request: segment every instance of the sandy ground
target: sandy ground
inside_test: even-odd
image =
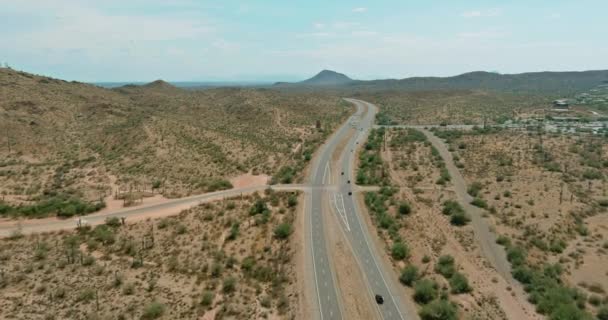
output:
[[[2,259],[4,267],[0,290],[0,319],[67,319],[116,318],[119,313],[130,319],[140,318],[129,314],[140,313],[143,306],[156,299],[166,305],[165,319],[215,319],[217,315],[225,319],[294,319],[301,308],[298,304],[300,299],[295,288],[300,279],[296,278],[294,252],[286,247],[298,242],[295,233],[287,242],[274,239],[272,226],[297,216],[297,209],[287,207],[287,193],[277,193],[279,199],[275,206],[269,205],[271,211],[269,225],[256,225],[249,213],[254,197],[245,197],[205,204],[184,211],[177,217],[131,222],[112,229],[116,241],[106,243],[95,240],[94,232],[89,234],[81,232],[78,241],[79,252],[96,257],[92,266],[65,263],[65,250],[62,243],[75,232],[61,232],[33,235],[11,240],[0,240]],[[247,275],[239,266],[245,257],[255,257],[256,264],[272,268],[273,274],[282,273],[280,288],[272,288],[272,281],[257,280]],[[151,231],[153,236],[152,247],[142,245],[140,252],[145,260],[141,268],[130,267],[133,256],[121,247],[129,241],[138,250],[140,239],[150,240]],[[78,302],[77,295],[85,288],[98,288],[99,309],[95,310],[95,302]],[[228,294],[222,293],[221,281],[229,276],[237,278],[237,290]],[[240,230],[235,240],[225,241],[223,235],[229,232],[232,221],[241,221]],[[36,267],[27,272],[32,265],[32,247],[44,245],[46,254],[36,260]],[[207,308],[200,304],[201,294],[211,290],[215,295],[214,303]],[[48,297],[59,287],[66,287],[65,297],[55,300]],[[279,298],[283,294],[288,303],[284,314],[278,314]],[[211,276],[209,266],[217,264],[222,265],[219,276]],[[121,286],[133,285],[133,294],[125,294]],[[271,297],[271,303],[268,307],[261,304],[263,297]],[[121,284],[110,285],[117,274],[121,277]],[[236,266],[228,265],[229,257],[235,258]],[[279,267],[274,263],[280,256],[283,262]],[[150,279],[154,279],[154,289],[149,288]],[[278,290],[280,295],[271,295]],[[99,317],[91,316],[96,311]],[[227,207],[232,202],[233,208]]]
[[[242,188],[256,186],[267,185],[270,179],[268,175],[259,174],[261,175],[255,175],[248,173],[229,179],[234,188]]]
[[[598,284],[606,290],[608,290],[608,241],[604,240],[598,245],[579,240],[573,241],[565,251],[566,253],[573,252],[577,252],[582,253],[581,262],[571,270],[571,274],[567,278],[571,283],[571,285],[580,285],[584,283],[589,285]],[[601,214],[587,219],[588,226],[591,226],[591,234],[597,234],[602,239],[608,239],[608,214]]]

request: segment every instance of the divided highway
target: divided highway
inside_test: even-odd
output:
[[[353,188],[355,172],[354,164],[358,145],[364,143],[369,130],[373,125],[375,119],[376,107],[366,102],[353,99],[346,100],[354,104],[360,109],[366,106],[368,111],[359,121],[356,127],[357,132],[349,141],[340,158],[340,170],[344,172],[340,179],[336,198],[339,203],[335,208],[340,208],[343,224],[343,228],[353,250],[368,287],[370,295],[381,294],[384,299],[384,303],[377,306],[381,319],[388,319],[401,320],[406,319],[405,314],[409,314],[399,298],[394,298],[399,296],[393,282],[391,274],[393,271],[382,263],[382,251],[378,252],[371,237],[371,232],[376,232],[368,228],[361,214],[367,211],[360,209],[354,195],[349,195]]]
[[[382,262],[383,249],[377,250],[371,236],[372,232],[360,215],[363,211],[359,207],[353,194],[354,182],[354,162],[358,143],[364,144],[364,139],[373,124],[377,107],[359,100],[345,99],[355,105],[358,110],[330,138],[321,148],[311,167],[310,184],[263,186],[227,190],[172,200],[163,203],[146,205],[135,208],[129,208],[89,215],[81,218],[89,225],[101,224],[109,217],[124,217],[129,220],[173,214],[203,202],[259,191],[269,188],[277,190],[298,190],[305,191],[306,226],[305,230],[306,246],[310,246],[307,256],[312,264],[310,275],[314,282],[314,290],[312,298],[314,307],[314,318],[323,319],[345,319],[345,310],[337,283],[335,270],[325,232],[328,227],[323,223],[333,221],[325,216],[333,213],[337,214],[337,219],[356,260],[366,286],[368,298],[380,319],[403,320],[405,310],[397,296],[390,270]],[[76,228],[77,219],[66,219],[48,218],[14,222],[4,221],[0,223],[0,237],[6,237],[17,231],[26,234]],[[373,298],[376,293],[384,296],[384,303],[377,306]],[[339,147],[343,147],[338,162],[332,163],[332,159]],[[346,141],[346,146],[340,145]]]
[[[324,196],[327,188],[331,185],[332,175],[330,171],[332,156],[339,144],[348,134],[351,129],[350,124],[353,118],[362,114],[363,107],[357,106],[357,112],[344,124],[339,128],[321,148],[318,156],[313,163],[311,173],[310,181],[313,187],[307,197],[306,205],[309,225],[308,242],[311,246],[311,251],[315,292],[318,315],[318,319],[343,319],[342,303],[339,297],[334,270],[328,254],[328,249],[324,228],[324,220],[323,215],[328,213],[322,209],[329,207],[324,201],[328,198]]]

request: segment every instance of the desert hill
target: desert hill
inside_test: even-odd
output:
[[[228,178],[250,172],[274,176],[278,182],[288,182],[296,179],[307,157],[330,131],[314,129],[316,119],[323,119],[323,127],[330,129],[348,114],[349,106],[335,97],[319,94],[278,92],[273,90],[228,88],[204,90],[183,90],[160,81],[142,86],[130,86],[110,90],[86,84],[69,82],[2,68],[0,74],[0,191],[5,203],[26,205],[37,203],[55,194],[65,194],[82,199],[95,200],[121,189],[125,192],[153,189],[171,197],[229,187]]]
[[[297,87],[304,86],[312,86],[314,87],[327,86],[331,87],[336,86],[342,86],[347,85],[353,82],[353,80],[344,74],[329,70],[323,70],[311,78],[295,83],[279,82],[275,84],[275,86],[284,87],[289,87],[293,86]]]

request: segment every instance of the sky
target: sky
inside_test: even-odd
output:
[[[91,82],[116,81],[151,81],[157,79],[172,81],[293,81],[305,79],[324,69],[336,70],[357,79],[402,78],[413,76],[449,76],[477,70],[511,73],[549,71],[608,69],[608,19],[608,0],[563,1],[559,0],[462,1],[446,0],[412,1],[408,0],[345,1],[341,0],[261,0],[257,1],[131,0],[0,0],[0,62],[20,70],[64,79]]]

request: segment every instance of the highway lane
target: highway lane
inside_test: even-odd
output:
[[[367,104],[368,111],[364,118],[359,119],[357,126],[357,133],[349,141],[340,158],[340,170],[344,172],[340,177],[338,191],[334,196],[334,205],[341,219],[344,230],[361,270],[364,275],[369,290],[368,294],[372,296],[372,302],[374,294],[381,294],[384,298],[384,303],[377,308],[382,319],[390,320],[395,319],[405,319],[404,312],[408,311],[398,298],[399,294],[391,281],[391,270],[387,270],[381,260],[382,252],[377,252],[371,238],[371,234],[360,214],[364,212],[358,208],[358,204],[353,196],[348,193],[353,191],[354,175],[354,162],[358,145],[363,143],[375,119],[376,107],[361,100],[346,99],[360,108]]]
[[[332,263],[331,258],[328,254],[328,248],[325,235],[323,215],[328,213],[322,209],[327,198],[327,191],[333,189],[331,165],[332,156],[341,140],[350,133],[352,120],[362,115],[363,107],[358,105],[356,113],[332,135],[328,141],[320,148],[319,153],[312,165],[310,181],[312,186],[310,194],[307,198],[306,205],[308,212],[309,222],[308,231],[311,248],[315,293],[319,319],[343,319],[343,309]]]

